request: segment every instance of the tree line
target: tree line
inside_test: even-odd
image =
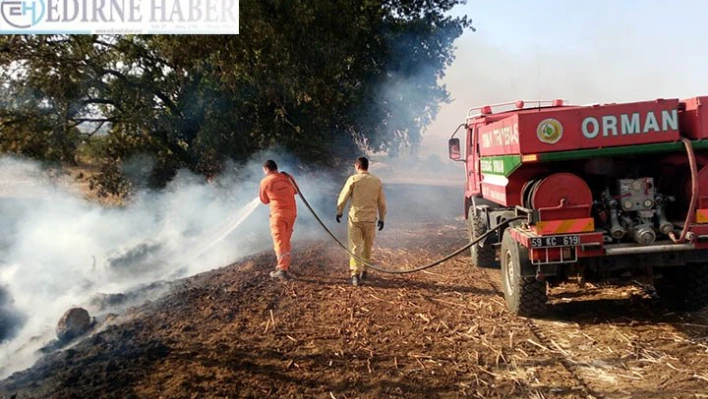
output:
[[[240,0],[240,35],[189,36],[169,35],[17,35],[0,37],[0,153],[11,153],[58,164],[77,164],[80,147],[93,144],[92,154],[101,169],[97,182],[106,194],[122,194],[128,185],[121,166],[135,155],[147,156],[153,161],[148,184],[160,188],[173,177],[178,169],[185,168],[208,177],[219,174],[227,160],[244,163],[254,153],[277,145],[307,165],[328,168],[365,150],[395,155],[402,149],[417,148],[421,133],[450,95],[438,82],[453,59],[453,41],[472,25],[466,17],[451,17],[445,14],[464,0]]]

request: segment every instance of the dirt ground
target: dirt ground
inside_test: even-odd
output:
[[[371,272],[362,287],[348,286],[345,253],[330,241],[299,242],[293,258],[294,281],[272,282],[267,275],[275,261],[270,252],[254,255],[223,268],[179,281],[172,293],[121,314],[70,348],[50,354],[32,368],[0,382],[0,397],[16,398],[524,398],[708,398],[708,313],[669,313],[661,303],[635,284],[617,288],[562,286],[551,290],[551,315],[539,321],[510,316],[498,288],[499,271],[472,268],[464,255],[427,272],[402,275],[387,275]],[[414,224],[392,224],[376,239],[375,260],[388,268],[405,269],[427,262],[464,245],[467,238],[462,220],[447,219],[440,221],[424,220]]]

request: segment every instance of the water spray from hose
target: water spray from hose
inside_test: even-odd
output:
[[[240,212],[235,214],[227,220],[220,228],[215,231],[208,237],[202,239],[196,251],[189,253],[185,261],[182,262],[182,266],[177,268],[176,270],[186,267],[193,262],[226,237],[242,224],[256,209],[260,199],[256,197],[246,205]]]

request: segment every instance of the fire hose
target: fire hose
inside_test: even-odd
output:
[[[677,238],[674,232],[670,232],[669,235],[670,239],[675,243],[683,242],[686,238],[691,220],[695,211],[698,194],[697,167],[696,160],[691,141],[685,138],[681,138],[681,140],[684,144],[688,156],[691,175],[691,197],[688,210],[680,236]]]
[[[524,216],[520,216],[508,219],[502,222],[493,228],[489,230],[480,236],[473,239],[466,245],[439,259],[430,263],[406,270],[395,270],[383,268],[362,259],[349,250],[332,232],[325,224],[310,205],[292,176],[283,172],[289,179],[295,188],[301,200],[321,226],[337,244],[356,260],[368,267],[379,272],[391,274],[407,274],[422,271],[439,265],[451,259],[481,242],[497,230],[507,226],[514,221],[528,219]]]

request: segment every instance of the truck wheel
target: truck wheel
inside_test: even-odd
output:
[[[521,273],[523,269],[530,269],[530,261],[528,255],[528,250],[512,238],[511,234],[504,232],[501,248],[501,261],[502,283],[507,304],[512,314],[522,316],[538,316],[542,315],[546,312],[547,292],[547,283],[544,281],[539,281],[534,277],[523,277]]]
[[[687,311],[696,311],[701,309],[708,305],[708,263],[702,263],[698,264],[690,264],[680,267],[663,268],[662,273],[663,277],[654,282],[657,293],[664,303],[670,308],[674,310]]]
[[[484,268],[498,268],[499,264],[496,260],[496,250],[488,241],[484,246],[474,245],[470,248],[471,254],[471,261],[474,266]],[[483,219],[478,215],[473,215],[471,209],[468,219],[469,240],[474,240],[487,232],[487,226]]]

